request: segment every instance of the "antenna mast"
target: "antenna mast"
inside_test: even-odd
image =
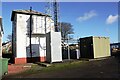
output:
[[[58,5],[57,0],[54,0],[53,5],[54,18],[54,21],[55,31],[58,32]]]
[[[46,9],[45,13],[52,16],[52,17],[54,21],[55,32],[56,32],[60,31],[58,29],[58,21],[59,17],[57,16],[59,15],[58,12],[59,14],[58,10],[59,12],[58,5],[59,7],[57,0],[49,0],[51,1],[47,2],[47,5],[45,11]]]

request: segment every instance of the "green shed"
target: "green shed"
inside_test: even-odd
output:
[[[91,59],[96,58],[106,57],[110,56],[110,44],[109,37],[99,37],[89,36],[91,37],[80,38],[80,52],[81,58],[87,58]]]

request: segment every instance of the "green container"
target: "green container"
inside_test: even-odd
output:
[[[8,73],[8,60],[10,59],[5,58],[1,58],[0,61],[0,77]]]

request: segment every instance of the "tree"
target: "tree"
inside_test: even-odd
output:
[[[7,42],[5,42],[1,45],[3,46],[2,51],[3,54],[8,53],[12,53],[12,34],[8,34],[10,35],[7,35]]]
[[[63,40],[66,41],[64,40],[68,38],[68,34],[74,34],[73,27],[70,23],[64,22],[60,22],[62,23],[58,23],[58,30],[61,31],[61,35]],[[61,26],[61,27],[60,28],[60,26]]]

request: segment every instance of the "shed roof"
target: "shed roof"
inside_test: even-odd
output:
[[[29,14],[33,15],[46,16],[50,17],[50,15],[45,14],[34,10],[30,11],[31,10],[13,10],[12,12],[11,21],[15,20],[14,19],[14,17],[16,13],[22,14],[31,15]]]

